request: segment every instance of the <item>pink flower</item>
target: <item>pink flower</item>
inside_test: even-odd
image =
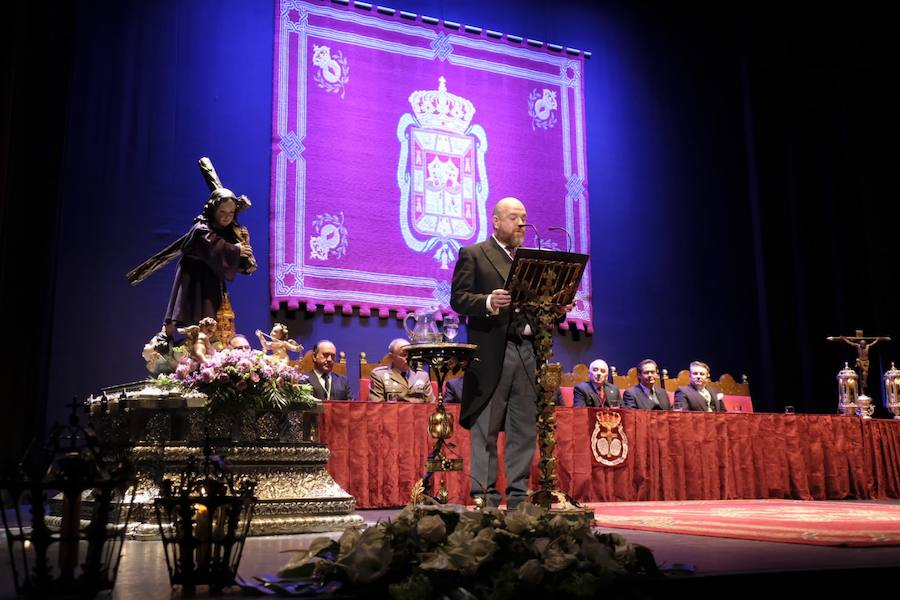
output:
[[[242,392],[246,390],[248,386],[248,382],[242,379],[238,381],[235,385],[235,386],[237,390]]]
[[[251,371],[253,367],[252,363],[249,359],[245,358],[241,358],[236,364],[236,368],[239,373],[246,373]]]
[[[220,372],[217,377],[217,380],[222,383],[226,383],[230,380],[229,375],[225,372]]]
[[[190,364],[182,362],[176,367],[175,374],[175,378],[183,380],[189,376],[191,372]]]
[[[205,383],[210,383],[216,378],[216,374],[214,369],[208,367],[200,370],[200,380]]]
[[[254,371],[250,373],[250,378],[254,383],[258,383],[260,380],[260,374]]]

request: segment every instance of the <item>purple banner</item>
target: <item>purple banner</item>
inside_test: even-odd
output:
[[[433,306],[449,313],[450,283],[459,247],[487,239],[491,232],[490,209],[501,198],[514,195],[526,204],[529,219],[540,231],[544,248],[565,250],[570,246],[565,231],[547,231],[548,227],[564,227],[571,236],[571,251],[590,253],[582,55],[519,44],[497,33],[445,23],[429,25],[411,13],[380,14],[376,11],[339,7],[327,2],[280,0],[276,20],[272,159],[270,279],[273,311],[283,306],[349,314],[358,306],[361,315],[388,316],[392,309],[401,317],[416,308]],[[587,271],[566,323],[591,331],[591,285]],[[525,245],[535,246],[534,233],[528,232]]]

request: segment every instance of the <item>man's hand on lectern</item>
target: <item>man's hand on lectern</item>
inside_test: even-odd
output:
[[[497,310],[510,306],[511,302],[511,296],[508,290],[500,288],[502,289],[496,289],[491,292],[491,298],[490,302],[492,307]]]

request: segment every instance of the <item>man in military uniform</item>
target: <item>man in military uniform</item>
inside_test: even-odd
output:
[[[427,403],[434,402],[433,388],[427,372],[412,370],[407,361],[407,351],[408,341],[401,337],[392,341],[389,346],[390,364],[373,369],[370,375],[369,401],[374,402],[394,401],[418,403]]]

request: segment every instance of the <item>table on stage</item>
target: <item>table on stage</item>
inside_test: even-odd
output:
[[[598,409],[558,407],[557,412],[557,455],[559,487],[581,502],[762,498],[827,499],[900,498],[900,421],[821,415],[709,413],[620,410],[630,452],[622,465],[610,467],[597,462],[590,448]],[[427,432],[427,420],[435,405],[398,403],[326,402],[319,429],[321,438],[331,450],[328,468],[336,481],[356,499],[358,508],[377,508],[407,504],[413,484],[424,474],[424,461],[434,442]],[[465,472],[444,474],[452,503],[469,502],[469,435],[457,422],[451,441],[467,466]],[[537,453],[531,476],[531,489],[537,488]],[[458,418],[459,405],[447,405],[448,411]],[[506,488],[501,476],[498,489]]]

